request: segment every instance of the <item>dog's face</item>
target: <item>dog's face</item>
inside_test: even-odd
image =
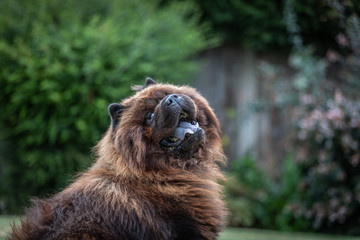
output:
[[[168,152],[171,152],[180,157],[190,157],[192,153],[196,152],[200,144],[204,139],[204,130],[199,126],[197,118],[198,112],[197,108],[193,100],[186,95],[173,93],[175,94],[170,94],[161,99],[155,108],[146,114],[146,119],[145,124],[147,127],[149,139],[158,141],[160,138],[159,145]]]
[[[183,166],[180,162],[187,163],[196,163],[209,158],[209,152],[221,151],[220,130],[218,122],[207,102],[195,89],[188,87],[179,87],[171,85],[156,84],[154,80],[147,78],[145,86],[136,86],[137,93],[133,96],[119,103],[114,103],[109,106],[109,112],[112,121],[112,125],[110,130],[115,148],[117,148],[119,153],[129,161],[136,162],[138,167],[148,169],[159,168],[160,166],[173,165],[174,161]]]

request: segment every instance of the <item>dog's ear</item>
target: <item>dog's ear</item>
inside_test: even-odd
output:
[[[115,129],[117,125],[118,125],[120,121],[121,115],[124,109],[124,106],[122,104],[118,103],[113,103],[108,106],[108,111],[111,118],[111,124],[113,128],[114,129]]]
[[[140,85],[136,85],[131,87],[132,90],[136,91],[140,91],[148,87],[148,86],[155,85],[156,83],[156,81],[149,77],[147,77],[145,81],[145,85],[144,86]]]
[[[145,81],[145,87],[143,88],[150,86],[151,85],[155,85],[156,83],[156,81],[149,77],[147,77]]]

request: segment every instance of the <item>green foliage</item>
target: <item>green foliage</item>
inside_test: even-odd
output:
[[[234,162],[233,167],[225,187],[228,204],[231,213],[230,220],[231,226],[237,226],[258,227],[271,229],[288,230],[297,230],[309,223],[301,220],[295,221],[294,217],[290,214],[289,209],[293,200],[298,196],[296,190],[300,175],[299,169],[291,157],[286,157],[282,170],[283,173],[281,179],[275,181],[266,175],[264,171],[259,168],[254,160],[248,156]]]
[[[282,18],[282,1],[268,1],[264,0],[254,1],[237,0],[225,1],[220,0],[218,1],[196,1],[203,13],[203,20],[210,22],[213,28],[218,35],[228,43],[233,44],[240,44],[254,48],[256,50],[262,50],[288,45],[285,25]]]
[[[232,167],[232,172],[230,173],[226,182],[225,188],[228,206],[231,213],[230,220],[230,226],[252,226],[256,220],[256,216],[255,209],[259,201],[261,201],[266,193],[266,179],[264,174],[256,165],[251,157],[248,156],[241,159],[234,161]]]
[[[73,171],[79,171],[89,165],[89,156],[90,150],[108,126],[107,105],[127,96],[130,92],[130,85],[142,84],[146,76],[151,76],[161,81],[178,82],[186,82],[198,65],[190,58],[209,43],[203,36],[206,29],[197,25],[197,15],[192,5],[185,3],[174,3],[159,9],[157,1],[136,1],[114,0],[98,1],[42,0],[38,1],[6,0],[0,2],[0,98],[1,106],[0,123],[1,183],[0,190],[0,201],[5,202],[5,212],[18,212],[31,195],[44,195],[52,192],[63,186]]]
[[[286,1],[278,0],[269,1],[265,0],[250,1],[242,0],[214,0],[212,1],[195,1],[199,6],[202,12],[202,20],[210,23],[214,30],[226,43],[231,44],[240,45],[244,47],[250,47],[255,50],[266,51],[274,51],[279,52],[280,49],[287,51],[291,49],[291,43],[287,30],[287,24],[288,18],[284,18],[284,11],[286,16]],[[301,30],[298,34],[301,35],[304,45],[313,45],[318,52],[324,54],[328,47],[336,47],[335,36],[342,31],[338,23],[338,18],[335,11],[327,4],[328,0],[304,0],[300,1],[290,0],[294,7],[294,11],[298,17],[296,19]],[[352,3],[352,1],[346,1],[347,6],[345,13],[360,13],[360,9],[359,4]]]

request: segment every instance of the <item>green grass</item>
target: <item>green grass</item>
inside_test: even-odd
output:
[[[300,233],[289,233],[274,231],[265,230],[245,229],[229,228],[220,234],[219,240],[360,240],[360,237],[353,237],[337,236],[316,234]],[[0,240],[5,240],[7,235],[11,228],[10,224],[14,221],[19,224],[19,217],[15,216],[0,216]]]
[[[8,216],[0,215],[0,240],[5,240],[7,235],[11,229],[11,224],[13,224],[13,222],[18,223],[19,223],[20,219],[18,216]]]
[[[250,229],[243,229],[229,228],[220,234],[219,240],[360,240],[360,237],[333,236],[333,235],[312,234],[306,233],[297,233],[283,232],[266,230]]]

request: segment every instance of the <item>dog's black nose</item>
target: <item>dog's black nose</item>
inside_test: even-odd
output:
[[[178,102],[178,101],[181,97],[176,94],[170,94],[172,95],[168,95],[165,100],[166,105],[169,106],[174,103]]]

